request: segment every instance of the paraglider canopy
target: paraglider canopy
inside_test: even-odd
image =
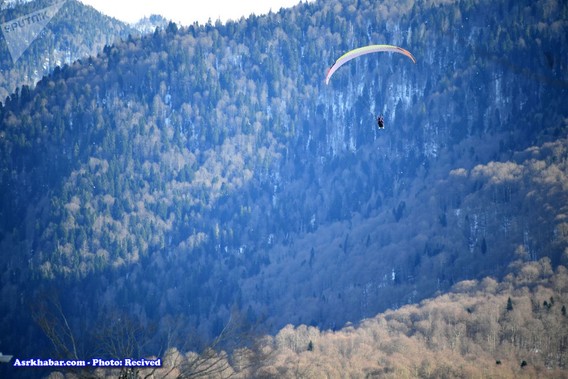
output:
[[[390,45],[371,45],[367,46],[361,47],[350,51],[338,58],[328,71],[325,80],[328,85],[331,77],[342,65],[355,58],[363,55],[378,52],[393,52],[405,55],[415,63],[416,63],[416,60],[412,54],[408,51],[402,48],[396,46]]]

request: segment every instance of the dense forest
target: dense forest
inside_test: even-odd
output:
[[[514,261],[509,268],[509,274],[500,282],[488,277],[482,279],[459,282],[447,293],[415,305],[408,305],[364,320],[358,325],[347,325],[339,331],[320,330],[316,327],[287,325],[275,335],[259,338],[248,347],[234,350],[231,355],[222,350],[207,354],[184,353],[175,348],[166,350],[162,369],[133,370],[129,373],[143,377],[150,375],[157,378],[202,377],[229,378],[320,378],[324,377],[387,378],[565,378],[568,359],[568,318],[566,304],[568,300],[568,270],[562,265],[554,272],[548,258],[537,261]],[[128,370],[97,369],[89,372],[99,377],[117,377]]]
[[[98,54],[57,67],[34,86],[22,86],[5,98],[0,107],[0,252],[1,256],[0,351],[9,349],[24,357],[50,352],[50,338],[42,337],[40,310],[53,307],[64,316],[84,358],[96,354],[98,325],[109,325],[109,317],[136,325],[147,332],[137,353],[145,356],[163,354],[173,331],[191,339],[178,342],[179,349],[204,349],[237,317],[248,334],[261,333],[315,333],[311,353],[321,352],[315,336],[356,333],[343,325],[376,316],[383,328],[413,311],[412,322],[422,319],[424,309],[409,305],[449,290],[460,281],[471,280],[470,292],[481,292],[487,280],[506,280],[513,261],[544,262],[559,273],[568,262],[568,108],[565,103],[568,89],[568,5],[561,1],[356,1],[331,0],[302,3],[296,7],[236,21],[184,27],[171,23],[145,36],[132,35],[104,47]],[[415,64],[393,53],[361,58],[342,67],[325,86],[325,71],[344,51],[373,42],[404,46],[418,59]],[[434,368],[393,364],[383,350],[368,369],[395,376],[398,370],[425,370],[435,377]],[[448,350],[445,342],[417,339],[434,355]],[[303,369],[304,353],[293,349],[280,357]],[[487,304],[502,303],[503,292],[487,291]],[[463,367],[472,368],[466,345],[461,352]],[[375,128],[375,116],[385,114],[386,129]],[[564,358],[553,365],[540,359],[541,367],[564,368]],[[514,309],[527,305],[510,292]],[[485,339],[485,331],[473,331],[471,339]],[[518,367],[503,363],[511,376]],[[399,329],[399,339],[415,337]],[[376,333],[376,344],[388,329]],[[563,299],[563,292],[545,298]],[[451,294],[432,301],[450,301]],[[308,326],[282,329],[287,324]]]

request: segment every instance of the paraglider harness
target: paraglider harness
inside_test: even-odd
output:
[[[377,124],[379,129],[383,129],[384,127],[384,120],[382,115],[379,115],[377,118]]]

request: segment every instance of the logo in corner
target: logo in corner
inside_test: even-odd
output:
[[[63,0],[50,6],[41,9],[18,18],[13,19],[0,25],[10,53],[13,63],[17,61],[60,9],[67,0]],[[0,0],[0,9],[5,1]]]

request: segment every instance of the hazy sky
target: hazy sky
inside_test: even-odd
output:
[[[214,22],[218,19],[224,22],[230,19],[237,20],[242,16],[246,17],[253,13],[257,15],[268,13],[271,9],[275,12],[284,7],[290,7],[298,4],[301,0],[184,0],[80,0],[81,2],[92,6],[101,12],[126,22],[133,23],[144,17],[153,14],[160,14],[167,18],[184,25],[189,25],[196,21],[202,24],[206,23],[209,18]]]

